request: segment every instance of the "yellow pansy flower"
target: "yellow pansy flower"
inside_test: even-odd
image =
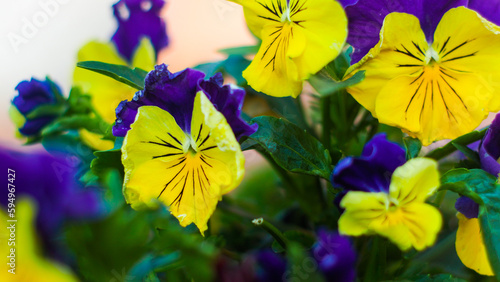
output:
[[[428,43],[417,18],[413,15],[402,13],[391,13],[385,19],[380,35],[380,41],[361,61],[350,68],[348,78],[359,71],[365,70],[365,79],[357,85],[348,88],[348,92],[362,105],[372,113],[382,123],[398,127],[413,137],[419,138],[425,146],[437,140],[452,139],[470,132],[477,127],[490,111],[500,111],[500,101],[496,83],[500,78],[500,65],[498,54],[500,50],[500,29],[475,12],[464,7],[457,7],[444,14],[435,31],[433,43]]]
[[[343,7],[335,0],[292,0],[288,1],[282,0],[230,0],[243,6],[246,21],[252,33],[263,41],[259,50],[249,67],[243,72],[243,76],[251,87],[268,95],[279,97],[291,96],[296,97],[302,92],[302,82],[320,70],[331,61],[336,58],[341,51],[347,36],[347,20]]]
[[[440,185],[437,164],[434,160],[423,158],[416,158],[395,169],[391,179],[388,193],[382,192],[349,191],[340,202],[340,206],[345,209],[339,220],[339,232],[345,235],[356,236],[372,234],[377,234],[386,237],[402,250],[407,250],[413,247],[417,250],[422,250],[434,244],[438,233],[442,225],[442,218],[439,210],[425,201]]]

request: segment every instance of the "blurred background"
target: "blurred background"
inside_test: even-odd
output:
[[[109,41],[117,26],[112,11],[112,5],[118,0],[25,0],[21,1],[3,1],[0,10],[1,23],[0,28],[0,133],[0,146],[20,149],[23,142],[14,137],[15,128],[7,115],[11,100],[16,94],[15,87],[19,82],[32,78],[43,79],[48,76],[63,88],[63,93],[67,95],[71,86],[72,75],[76,64],[76,56],[79,49],[90,40]],[[168,64],[171,71],[177,71],[202,63],[225,58],[216,51],[223,48],[255,44],[255,40],[246,27],[241,7],[225,0],[168,0],[161,14],[166,22],[170,45],[159,54],[159,61]],[[28,146],[22,150],[30,150]]]

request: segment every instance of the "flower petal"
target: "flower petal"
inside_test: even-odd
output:
[[[122,149],[122,160],[126,173],[124,187],[124,195],[133,208],[155,207],[160,202],[168,206],[172,214],[178,218],[181,225],[186,226],[194,222],[202,234],[207,228],[207,223],[217,204],[223,195],[238,186],[244,176],[244,158],[239,145],[229,125],[222,114],[218,112],[203,92],[198,92],[194,102],[194,108],[191,126],[193,130],[190,136],[181,129],[172,115],[158,107],[150,106],[144,106],[140,107],[135,121],[126,135]]]
[[[377,117],[375,110],[375,102],[382,88],[386,85],[389,80],[402,75],[412,75],[418,69],[413,66],[424,66],[425,54],[428,48],[425,36],[416,17],[408,14],[398,13],[392,13],[385,18],[383,28],[380,34],[381,38],[378,44],[358,63],[352,66],[347,72],[349,77],[362,70],[366,71],[364,80],[360,83],[347,89],[350,94],[362,105]]]
[[[400,206],[404,206],[409,203],[422,203],[437,190],[440,184],[440,177],[437,168],[437,162],[431,159],[425,158],[416,158],[410,160],[402,166],[397,168],[394,172],[391,179],[390,192],[391,197],[398,200]]]
[[[500,115],[497,114],[495,118],[486,133],[483,139],[479,148],[479,155],[481,163],[482,168],[489,173],[495,176],[498,176],[500,172],[500,164],[497,162],[500,157],[500,146],[497,144],[500,144]]]
[[[343,198],[340,204],[340,206],[346,210],[341,216],[338,223],[339,227],[339,233],[344,235],[355,236],[359,236],[365,234],[372,233],[373,231],[371,227],[380,223],[385,219],[386,207],[388,204],[388,199],[387,194],[382,192],[378,193],[361,192],[355,191],[349,191]]]
[[[392,174],[396,168],[404,164],[406,160],[404,150],[397,144],[387,140],[385,134],[378,134],[366,144],[361,157],[347,157],[340,161],[335,168],[332,174],[332,185],[339,186],[347,190],[371,192],[389,192],[389,187]]]
[[[469,268],[474,270],[482,275],[494,276],[494,273],[489,262],[480,227],[478,218],[467,219],[462,213],[456,213],[459,220],[459,224],[456,236],[456,241],[455,246],[458,255],[463,264]]]
[[[384,224],[371,226],[378,233],[387,237],[402,250],[407,250],[412,246],[417,250],[422,250],[433,245],[442,226],[442,217],[438,209],[428,204],[422,203],[413,203],[399,207],[396,211],[387,215],[388,220]]]

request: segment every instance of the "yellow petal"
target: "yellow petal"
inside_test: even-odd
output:
[[[36,209],[33,201],[27,198],[20,198],[16,203],[16,216],[17,222],[7,222],[8,218],[4,211],[0,212],[0,219],[5,225],[1,228],[0,237],[0,250],[3,257],[11,256],[11,249],[15,249],[15,274],[9,273],[10,265],[4,263],[4,268],[0,273],[0,281],[41,281],[40,277],[45,281],[77,281],[76,277],[72,274],[70,270],[66,267],[43,257],[42,253],[38,245],[35,228]],[[10,235],[10,228],[11,224],[15,225],[15,241],[9,241]],[[11,258],[7,258],[3,261],[8,262]]]
[[[440,177],[437,168],[437,162],[431,159],[425,158],[416,158],[410,160],[395,170],[392,176],[390,187],[390,196],[398,201],[398,205],[403,206],[409,203],[416,202],[423,203],[427,198],[433,194],[440,184]]]
[[[249,66],[243,73],[244,78],[248,81],[249,85],[256,90],[272,96],[281,97],[292,96],[297,97],[302,90],[302,83],[299,79],[297,67],[293,62],[291,58],[287,56],[288,48],[295,41],[292,35],[292,27],[289,23],[281,26],[281,23],[277,25],[266,26],[262,31],[264,35],[261,47]],[[303,45],[303,41],[297,44]]]
[[[115,121],[115,110],[119,103],[124,100],[130,100],[137,91],[133,88],[101,74],[79,68],[75,68],[73,76],[74,86],[79,86],[83,91],[92,97],[92,104],[100,116],[107,122],[111,124]],[[96,42],[90,42],[80,49],[78,53],[78,61],[99,61],[113,64],[128,65],[118,54],[116,50],[111,43],[108,44]]]
[[[250,1],[233,0],[243,6],[246,20],[251,31],[262,40],[261,47],[251,64],[242,74],[254,89],[276,97],[292,96],[297,97],[302,89],[302,82],[313,74],[317,72],[335,58],[341,51],[347,36],[347,19],[342,7],[337,1],[329,0],[303,1],[291,0],[288,5],[286,1],[276,0]]]
[[[298,0],[290,0],[290,7],[293,8],[297,3],[297,6],[304,4],[304,8],[308,9],[292,15],[291,20],[297,23],[298,28],[294,29],[294,34],[300,32],[304,34],[304,43],[305,47],[303,53],[299,56],[291,56],[299,72],[299,79],[303,81],[319,71],[326,65],[337,57],[342,50],[345,41],[347,37],[347,17],[342,7],[339,2],[330,0],[320,0],[303,2]],[[296,40],[293,44],[300,44],[300,40]]]
[[[401,76],[386,83],[376,100],[376,112],[380,122],[386,124],[403,128],[406,133],[421,140],[424,145],[430,145],[434,140],[452,139],[472,131],[488,116],[487,105],[493,94],[487,91],[487,83],[475,74],[463,74],[445,69],[436,64],[434,67],[426,67],[424,71],[412,76]],[[484,89],[478,93],[477,89]]]
[[[422,250],[433,245],[442,226],[442,217],[438,209],[428,204],[422,203],[413,203],[398,207],[387,215],[387,220],[385,224],[375,225],[372,228],[378,233],[388,238],[402,250],[407,250],[412,246],[417,250]]]
[[[168,206],[170,211],[179,221],[182,226],[186,226],[194,222],[202,234],[207,228],[208,221],[222,195],[232,190],[241,183],[244,173],[244,156],[231,128],[222,114],[218,112],[203,92],[198,92],[195,100],[191,125],[192,134],[184,133],[169,113],[157,107],[151,106],[140,106],[136,120],[131,126],[131,130],[126,135],[122,149],[122,159],[125,169],[124,193],[127,201],[136,209],[147,207],[155,207],[160,202]]]
[[[444,15],[437,28],[434,37],[433,47],[439,54],[440,62],[445,67],[449,69],[465,73],[474,73],[480,77],[480,81],[477,85],[469,84],[470,99],[478,100],[474,107],[483,107],[484,103],[481,103],[485,96],[490,93],[493,99],[486,108],[495,112],[500,110],[500,98],[498,94],[500,91],[500,59],[498,55],[500,51],[500,28],[483,18],[475,11],[462,7],[458,7],[449,11]]]
[[[84,143],[88,146],[96,150],[109,150],[113,148],[115,143],[110,140],[106,140],[102,139],[102,135],[91,132],[85,129],[80,129],[79,132],[81,138]]]
[[[456,250],[459,257],[463,264],[469,268],[474,270],[480,274],[485,275],[493,276],[494,274],[488,259],[478,219],[476,218],[469,219],[459,212],[457,216],[459,220],[458,230],[456,236]]]
[[[132,60],[132,67],[136,67],[146,71],[149,71],[154,69],[156,53],[154,48],[150,40],[144,37],[140,42],[139,46],[135,50]]]
[[[385,19],[380,34],[381,39],[377,45],[369,51],[365,57],[347,71],[348,75],[347,78],[362,70],[365,70],[365,79],[360,83],[347,89],[350,94],[362,105],[376,116],[375,109],[375,102],[383,87],[392,79],[402,75],[413,75],[419,68],[412,65],[423,66],[428,45],[423,32],[420,27],[419,21],[415,16],[403,13],[390,13]],[[397,92],[391,91],[392,97],[397,98]]]
[[[339,233],[352,236],[359,236],[365,234],[373,233],[371,226],[378,224],[385,219],[386,208],[388,205],[388,198],[386,193],[372,193],[356,191],[349,191],[343,198],[340,204],[341,207],[345,209],[339,220]]]

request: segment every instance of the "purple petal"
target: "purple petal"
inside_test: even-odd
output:
[[[428,0],[423,0],[423,14],[419,16],[420,23],[425,34],[428,42],[433,42],[434,32],[438,24],[443,16],[448,10],[461,6],[467,6],[469,0],[448,0],[444,1]]]
[[[313,248],[312,253],[319,266],[319,268],[325,277],[327,281],[338,281],[345,282],[354,281],[356,276],[356,254],[349,239],[336,233],[320,230],[318,233],[318,241]]]
[[[497,25],[500,25],[500,0],[468,0],[469,4],[468,7],[476,11],[488,20]]]
[[[479,204],[478,204],[471,199],[465,196],[462,196],[456,200],[455,206],[456,210],[464,215],[469,219],[478,217],[479,208]]]
[[[143,37],[149,38],[157,53],[163,48],[168,45],[168,38],[166,32],[166,24],[160,16],[160,12],[164,4],[164,0],[122,0],[113,5],[114,15],[118,22],[118,28],[112,38],[112,40],[116,46],[120,54],[125,57],[130,62],[134,52]]]
[[[250,125],[241,118],[242,109],[245,93],[244,89],[237,88],[233,88],[229,85],[222,86],[223,81],[222,74],[218,73],[207,81],[201,81],[198,88],[203,91],[210,99],[214,105],[216,109],[222,113],[233,130],[235,136],[238,140],[243,136],[248,136],[256,132],[258,125],[254,124]]]
[[[359,0],[341,0],[339,1],[341,5],[345,8],[349,6],[355,5]]]
[[[353,64],[357,62],[368,53],[370,49],[374,47],[379,42],[379,35],[384,19],[389,13],[396,12],[403,12],[412,14],[418,17],[422,14],[422,0],[411,1],[409,0],[379,0],[375,1],[371,0],[360,0],[354,5],[345,8],[349,23],[348,25],[349,31],[347,42],[354,47],[354,51],[352,55],[352,62]]]
[[[387,141],[385,134],[377,134],[371,141],[366,144],[361,157],[348,157],[340,161],[334,170],[331,178],[333,186],[339,186],[347,190],[371,192],[384,192],[388,193],[392,174],[396,168],[405,163],[405,152],[398,144]]]
[[[132,101],[124,101],[120,103],[116,110],[117,116],[116,123],[113,129],[114,136],[125,136],[131,125],[135,120],[138,108],[145,105],[152,105],[157,106],[170,113],[175,119],[180,128],[189,134],[191,123],[194,101],[197,91],[203,91],[219,111],[223,114],[233,130],[237,138],[246,135],[252,135],[256,130],[256,126],[251,126],[241,119],[240,114],[244,96],[244,91],[240,89],[235,89],[228,85],[223,86],[223,80],[221,75],[217,74],[207,81],[202,79],[206,76],[202,72],[192,69],[188,69],[175,73],[171,73],[165,64],[156,66],[146,77],[145,82],[145,89],[136,93]]]
[[[46,117],[42,117],[29,120],[26,121],[22,128],[19,128],[19,132],[23,135],[26,136],[30,136],[37,135],[42,129],[44,127],[53,121],[57,116],[44,116]]]
[[[482,168],[489,173],[497,177],[500,172],[500,165],[497,160],[500,158],[500,114],[497,114],[490,127],[487,131],[483,139],[479,148],[479,155],[481,163]]]
[[[13,99],[12,104],[24,115],[26,115],[38,106],[46,104],[56,104],[56,94],[52,90],[50,85],[48,81],[40,81],[33,78],[29,81],[23,81],[18,84],[15,89],[18,91],[18,95]]]
[[[25,136],[33,136],[38,134],[42,128],[54,120],[58,116],[42,116],[31,119],[27,119],[26,116],[39,106],[48,105],[55,105],[58,101],[57,97],[61,93],[59,86],[48,80],[42,81],[33,78],[29,81],[23,81],[18,84],[15,89],[18,91],[18,95],[13,98],[12,104],[26,119],[25,124],[18,131]]]

